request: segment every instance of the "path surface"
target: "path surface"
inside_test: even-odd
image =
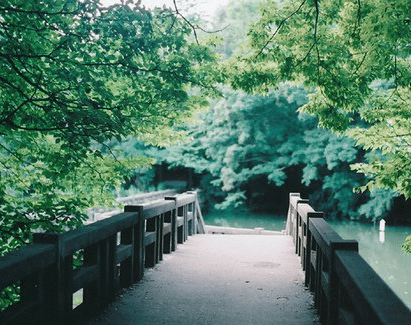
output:
[[[197,235],[191,237],[182,245],[178,245],[177,251],[165,256],[164,260],[151,269],[145,270],[144,278],[112,303],[99,317],[91,321],[88,325],[131,325],[150,324],[187,325],[214,324],[218,325],[263,324],[300,325],[319,324],[316,319],[312,295],[303,285],[303,273],[298,259],[294,252],[294,247],[291,237],[285,236],[229,235]]]

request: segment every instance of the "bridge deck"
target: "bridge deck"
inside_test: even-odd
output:
[[[87,325],[183,324],[254,324],[289,324],[298,325],[317,324],[312,295],[303,285],[303,273],[297,257],[294,253],[294,247],[291,237],[283,236],[232,235],[197,235],[189,238],[185,245],[179,245],[177,251],[165,256],[164,260],[152,269],[146,270],[144,278],[112,303],[102,314]]]

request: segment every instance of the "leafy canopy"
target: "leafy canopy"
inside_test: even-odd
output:
[[[29,241],[32,232],[40,230],[59,231],[78,226],[85,219],[85,208],[111,200],[110,191],[119,186],[125,175],[136,169],[151,164],[153,160],[143,157],[125,157],[120,160],[109,146],[110,140],[134,137],[155,145],[169,143],[178,137],[177,128],[190,114],[192,110],[204,104],[204,97],[214,90],[209,86],[213,77],[213,55],[209,49],[189,40],[192,29],[170,9],[156,9],[151,11],[127,1],[128,5],[117,5],[106,8],[101,7],[97,0],[4,0],[0,4],[0,255]]]
[[[317,115],[320,126],[353,137],[358,145],[371,152],[370,162],[352,165],[354,169],[368,176],[371,180],[361,190],[380,188],[394,190],[410,198],[411,194],[411,161],[409,147],[411,143],[410,128],[411,71],[410,66],[411,7],[409,0],[388,1],[384,0],[359,1],[355,0],[286,0],[281,2],[269,1],[261,8],[261,19],[253,25],[249,32],[249,39],[251,51],[248,55],[236,58],[227,67],[227,73],[234,88],[239,88],[249,91],[267,91],[286,79],[302,83],[313,91],[302,111]]]
[[[239,90],[235,91],[224,88],[224,97],[212,103],[210,110],[201,114],[198,123],[189,126],[187,131],[192,141],[176,147],[172,147],[156,154],[159,161],[165,161],[173,166],[183,166],[191,168],[201,176],[204,193],[210,203],[218,202],[217,207],[224,208],[245,204],[249,208],[262,210],[265,201],[264,196],[272,190],[277,197],[283,192],[299,190],[310,198],[311,202],[330,217],[347,217],[351,219],[370,219],[375,220],[387,217],[392,205],[393,199],[398,194],[385,190],[376,190],[371,193],[353,194],[352,188],[359,187],[366,182],[367,178],[350,170],[350,165],[372,159],[371,155],[364,155],[364,151],[355,147],[355,140],[345,136],[338,136],[323,128],[317,128],[318,119],[305,114],[299,114],[295,111],[307,102],[307,91],[287,83],[279,83],[277,91],[270,91],[266,96],[256,95],[248,95]],[[246,37],[246,30],[252,21],[257,21],[259,14],[257,8],[262,2],[232,1],[228,6],[220,9],[211,24],[213,30],[217,30],[223,41],[216,49],[224,61],[235,55],[244,55],[250,51],[246,46],[241,46]],[[236,60],[231,68],[240,73],[229,75],[231,79],[239,81],[250,76],[243,71],[250,62]],[[260,79],[248,85],[262,88],[261,83]],[[381,82],[376,87],[386,87],[389,83]],[[269,65],[266,61],[262,61],[265,70]],[[256,71],[250,70],[250,75]]]

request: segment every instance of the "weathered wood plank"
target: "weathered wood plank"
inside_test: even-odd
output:
[[[155,242],[156,240],[156,233],[154,232],[146,232],[145,235],[144,241],[144,245],[146,246]]]
[[[309,229],[316,242],[328,259],[331,260],[331,254],[335,249],[339,249],[358,250],[358,243],[353,240],[346,240],[342,239],[340,235],[331,228],[324,219],[320,218],[313,218],[309,220]]]
[[[42,308],[40,301],[31,301],[29,302],[21,302],[17,303],[1,313],[0,316],[0,324],[5,325],[35,325],[39,324],[42,320],[42,315],[39,314],[39,312]]]
[[[177,227],[180,227],[184,225],[184,217],[177,216]]]
[[[297,202],[297,206],[296,206],[298,214],[299,214],[304,222],[307,223],[309,213],[315,213],[314,209],[307,203],[307,200],[300,200],[298,201]],[[322,218],[322,215],[321,216]]]
[[[90,266],[83,266],[76,270],[75,271],[73,275],[72,289],[72,293],[73,293],[85,287],[91,283],[97,280],[98,269],[98,265],[92,265]]]
[[[22,279],[31,274],[46,268],[56,261],[57,253],[56,246],[52,244],[31,244],[7,255],[1,258],[0,269],[0,290]]]
[[[163,228],[163,234],[165,235],[169,233],[171,233],[172,226],[171,223],[164,223]]]
[[[349,297],[360,318],[359,323],[366,325],[374,325],[383,324],[388,325],[411,324],[411,312],[405,305],[371,267],[364,260],[357,252],[340,250],[335,252],[336,257],[334,261],[336,271],[340,285],[344,286]]]
[[[175,209],[175,201],[163,200],[161,201],[155,202],[147,205],[143,205],[144,210],[143,214],[144,218],[148,219],[158,215],[163,214],[174,209]]]
[[[133,252],[133,247],[130,243],[129,245],[123,244],[119,244],[121,245],[117,245],[116,260],[116,264],[118,264],[122,262],[126,259],[132,256]]]
[[[61,254],[68,255],[73,253],[76,251],[94,244],[116,234],[121,231],[131,227],[137,223],[139,218],[138,213],[132,212],[124,212],[126,213],[121,213],[110,218],[102,220],[86,226],[80,229],[72,230],[61,235],[61,241],[64,242],[64,250]]]
[[[178,195],[165,197],[166,200],[174,200],[176,203],[176,208],[178,208],[186,205],[195,202],[195,199],[196,195],[194,194],[186,193]]]

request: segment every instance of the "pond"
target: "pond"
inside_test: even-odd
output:
[[[355,222],[329,222],[332,227],[345,239],[354,239],[358,241],[359,245],[359,253],[367,262],[384,280],[399,297],[411,308],[411,255],[402,251],[401,246],[406,236],[411,233],[411,227],[390,226],[386,226],[385,231],[385,238],[380,238],[380,234],[378,225],[366,224]]]
[[[284,229],[286,224],[286,220],[284,216],[277,216],[269,214],[256,214],[245,212],[227,212],[223,211],[219,212],[215,211],[215,212],[204,214],[204,220],[207,225],[220,226],[224,227],[247,228],[264,228],[265,230],[269,230],[280,231]]]
[[[378,225],[366,224],[355,222],[341,222],[331,221],[329,223],[333,229],[339,233],[344,239],[356,239],[359,243],[359,253],[403,301],[411,308],[411,254],[407,254],[402,251],[401,246],[406,236],[411,233],[411,227],[386,226],[384,241],[380,236]],[[251,228],[261,227],[267,230],[273,230],[280,231],[285,229],[286,219],[284,216],[278,216],[267,214],[234,213],[220,212],[215,212],[203,215],[206,224],[210,225],[230,227]]]

